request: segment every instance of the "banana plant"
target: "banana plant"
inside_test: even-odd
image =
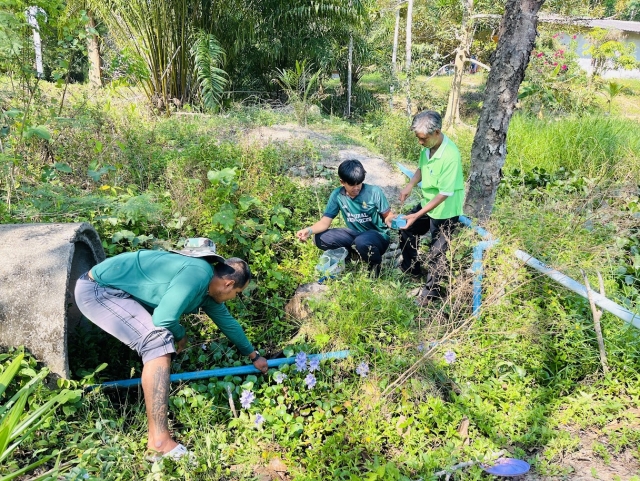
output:
[[[44,380],[50,371],[45,368],[38,373],[9,399],[0,405],[0,463],[4,462],[16,449],[26,439],[61,405],[79,400],[82,391],[64,389],[40,406],[30,405],[26,410],[27,402],[35,390]],[[19,372],[24,358],[24,353],[20,352],[0,375],[0,399]],[[43,457],[11,474],[0,477],[0,481],[10,481],[25,474],[61,453],[56,452]]]

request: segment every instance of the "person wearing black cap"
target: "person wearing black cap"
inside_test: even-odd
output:
[[[172,357],[187,346],[185,331],[179,321],[182,314],[195,313],[201,308],[234,344],[243,355],[247,355],[257,369],[264,373],[268,370],[267,362],[253,347],[239,324],[230,314],[223,302],[233,299],[248,286],[251,276],[247,262],[238,258],[225,259],[216,253],[215,245],[209,238],[188,239],[183,250],[171,251],[144,250],[117,255],[95,266],[78,280],[75,290],[75,300],[82,314],[99,327],[138,352],[143,361],[142,382],[149,428],[148,449],[153,453],[147,458],[154,461],[166,457],[176,460],[189,453],[185,447],[173,440],[169,432],[167,415],[170,380],[170,365]]]

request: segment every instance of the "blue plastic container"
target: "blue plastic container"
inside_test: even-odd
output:
[[[398,216],[394,218],[391,222],[391,228],[394,229],[399,229],[405,227],[407,224],[407,222],[404,215],[398,215]]]

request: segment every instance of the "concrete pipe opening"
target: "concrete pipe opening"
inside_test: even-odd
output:
[[[89,223],[70,223],[66,224],[14,224],[0,225],[0,309],[0,346],[5,347],[24,345],[32,354],[42,361],[58,376],[70,378],[67,337],[81,324],[82,316],[75,303],[73,293],[77,279],[92,267],[106,258],[98,234]]]

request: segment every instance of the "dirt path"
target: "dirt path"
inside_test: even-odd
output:
[[[406,177],[386,161],[382,156],[375,154],[360,146],[352,145],[336,144],[330,134],[321,133],[293,124],[286,124],[267,127],[261,127],[250,132],[245,136],[248,142],[275,142],[310,141],[321,153],[320,166],[314,167],[310,165],[302,165],[291,169],[292,175],[303,178],[317,177],[313,174],[320,174],[321,182],[337,183],[337,168],[342,161],[349,159],[356,159],[361,161],[367,173],[365,182],[382,188],[389,201],[392,205],[397,203],[400,190],[406,183]]]

